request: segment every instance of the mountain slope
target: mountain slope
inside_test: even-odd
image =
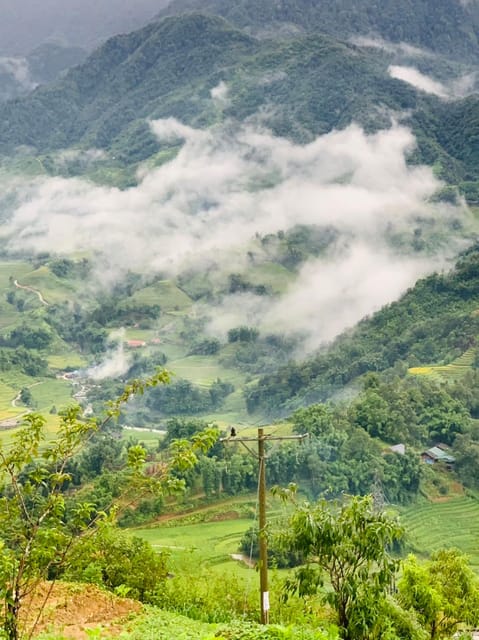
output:
[[[174,107],[164,107],[174,92],[199,90],[211,74],[234,63],[235,58],[251,50],[252,39],[230,27],[220,19],[192,16],[185,19],[171,19],[130,34],[113,38],[98,50],[81,66],[69,72],[65,78],[54,87],[40,88],[27,98],[12,101],[0,108],[0,149],[7,152],[17,145],[28,144],[43,150],[68,147],[85,139],[86,145],[103,147],[111,145],[113,140],[132,122],[142,117],[178,113]],[[182,102],[189,101],[186,95]]]
[[[158,147],[144,122],[145,118],[174,117],[199,126],[211,124],[218,115],[208,92],[221,80],[227,81],[229,90],[229,103],[223,107],[223,116],[243,120],[267,106],[266,123],[278,133],[301,140],[347,125],[353,120],[371,130],[390,125],[389,111],[436,109],[437,99],[423,95],[410,85],[390,77],[387,72],[387,58],[381,53],[362,49],[325,36],[317,35],[282,41],[258,41],[235,29],[221,19],[196,13],[168,19],[127,35],[113,38],[54,86],[38,88],[31,96],[9,102],[0,108],[0,151],[11,152],[17,145],[31,145],[42,151],[63,148],[79,144],[114,149],[127,155],[126,160],[147,158]]]
[[[474,0],[468,3],[454,0],[384,0],[379,3],[375,0],[281,0],[241,0],[234,2],[227,0],[173,0],[160,16],[176,14],[191,10],[207,11],[222,16],[242,28],[248,28],[254,32],[274,33],[275,30],[284,33],[286,27],[308,31],[320,31],[342,38],[361,35],[368,36],[375,34],[396,43],[405,42],[459,59],[477,60],[479,56],[479,4]]]
[[[397,374],[404,374],[409,366],[439,362],[450,362],[469,349],[474,348],[476,355],[479,335],[479,244],[461,256],[454,270],[442,275],[436,274],[421,280],[398,301],[385,307],[369,318],[364,319],[353,329],[338,337],[328,350],[304,362],[294,363],[280,369],[276,375],[263,377],[256,386],[252,386],[247,393],[249,411],[264,410],[275,413],[288,412],[294,407],[329,398],[359,376],[372,371],[384,371],[394,367]]]
[[[53,86],[39,88],[27,97],[0,106],[0,153],[11,153],[17,146],[26,145],[42,153],[71,146],[96,147],[112,150],[116,162],[128,165],[149,157],[160,148],[146,123],[149,118],[175,117],[186,123],[201,127],[210,125],[219,119],[230,118],[239,121],[262,112],[262,121],[276,133],[303,142],[335,128],[342,128],[354,121],[371,131],[390,126],[391,113],[410,113],[409,121],[420,142],[419,161],[446,167],[445,176],[455,182],[465,179],[477,179],[477,158],[473,150],[475,140],[466,126],[463,131],[448,114],[448,105],[387,74],[390,57],[382,51],[361,48],[323,35],[312,35],[282,40],[258,40],[231,26],[221,18],[197,14],[164,19],[130,34],[113,38]],[[221,80],[227,83],[228,99],[219,110],[209,93]],[[465,103],[465,114],[477,128],[476,104],[473,98]],[[442,118],[455,132],[452,143],[441,134]],[[453,109],[461,110],[460,101]]]

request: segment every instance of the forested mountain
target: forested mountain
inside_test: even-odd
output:
[[[456,0],[385,0],[379,3],[375,0],[283,0],[241,0],[234,2],[227,0],[172,0],[160,16],[200,10],[223,16],[232,23],[256,33],[266,35],[292,33],[298,29],[308,32],[324,32],[343,39],[352,36],[377,36],[395,43],[407,43],[459,59],[477,60],[479,56],[479,3]]]
[[[364,373],[390,371],[391,375],[404,375],[409,367],[438,362],[449,363],[469,349],[475,350],[477,363],[477,337],[479,333],[479,248],[477,245],[462,255],[453,271],[443,274],[436,274],[421,280],[399,300],[385,307],[369,318],[365,318],[352,330],[342,335],[323,353],[306,361],[281,368],[276,375],[263,376],[259,383],[248,391],[247,400],[250,411],[261,409],[273,412],[289,413],[292,407],[328,399]]]
[[[413,161],[437,165],[440,176],[454,183],[476,181],[478,171],[476,146],[478,98],[473,96],[450,104],[390,75],[388,71],[394,55],[374,48],[363,48],[318,33],[279,40],[256,39],[220,18],[198,14],[190,14],[153,23],[138,31],[111,39],[54,86],[39,88],[29,96],[0,106],[0,150],[6,154],[21,145],[27,145],[42,153],[71,146],[95,147],[112,150],[116,163],[131,164],[149,157],[160,148],[147,123],[148,119],[172,116],[199,127],[209,126],[220,119],[242,121],[261,112],[263,121],[277,134],[305,142],[334,128],[343,128],[354,121],[371,131],[390,126],[391,114],[400,114],[417,136],[419,147]],[[228,99],[219,112],[209,93],[221,81],[228,85]]]

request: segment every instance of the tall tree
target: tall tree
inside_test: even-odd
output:
[[[420,565],[416,557],[410,555],[403,565],[402,576],[398,584],[399,601],[404,608],[414,611],[421,624],[426,628],[432,640],[439,638],[452,636],[460,624],[476,625],[479,621],[479,581],[469,566],[466,556],[455,549],[444,549],[433,554],[429,562]]]
[[[345,503],[331,503],[323,500],[313,505],[308,503],[297,508],[291,519],[289,531],[282,538],[288,548],[302,554],[307,561],[286,584],[286,590],[304,595],[316,592],[326,574],[332,589],[323,591],[324,598],[336,612],[339,626],[345,640],[357,640],[370,638],[375,627],[379,624],[388,592],[392,586],[398,564],[389,551],[402,536],[403,532],[397,522],[385,514],[375,510],[372,497],[353,498]]]
[[[15,435],[11,446],[0,448],[0,598],[3,603],[3,630],[7,640],[17,640],[20,635],[20,613],[25,603],[35,592],[40,582],[63,571],[68,567],[69,557],[75,545],[86,532],[94,534],[102,517],[92,503],[77,501],[72,509],[66,509],[65,490],[72,480],[67,466],[74,456],[83,449],[101,425],[96,420],[82,420],[80,407],[73,407],[62,414],[59,430],[53,443],[46,442],[45,419],[37,414],[27,414],[22,429]],[[191,441],[177,440],[171,444],[169,460],[157,466],[154,476],[143,474],[147,451],[137,444],[128,449],[124,474],[124,498],[134,492],[149,490],[160,492],[182,484],[173,475],[172,470],[184,471],[197,463],[196,451],[206,451],[216,441],[217,431],[208,429],[195,435]],[[168,382],[168,374],[162,371],[146,381],[134,381],[126,386],[121,396],[110,404],[104,423],[119,415],[120,407],[133,395],[143,392],[146,387]],[[36,625],[36,620],[26,636],[30,637]],[[51,590],[44,601],[44,606]]]

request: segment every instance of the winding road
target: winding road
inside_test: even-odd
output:
[[[43,305],[48,306],[51,304],[47,302],[40,291],[31,287],[27,285],[21,285],[15,278],[14,283],[15,287],[25,290],[29,291],[35,294]]]

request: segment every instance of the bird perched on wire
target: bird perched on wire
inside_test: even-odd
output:
[[[234,427],[231,427],[230,432],[230,437],[235,437],[237,435],[236,431]]]

